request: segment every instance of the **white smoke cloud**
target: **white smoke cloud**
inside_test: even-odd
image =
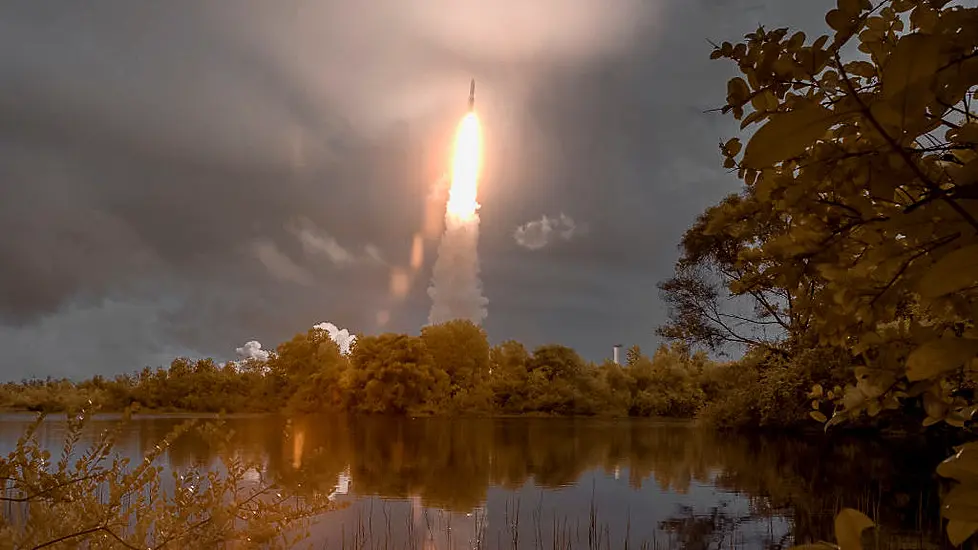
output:
[[[318,324],[314,325],[313,329],[325,331],[329,336],[339,347],[341,354],[346,355],[350,353],[352,347],[356,340],[356,335],[352,334],[346,329],[340,329],[334,324],[327,322],[323,322]]]
[[[346,329],[340,329],[332,323],[326,322],[313,325],[313,329],[325,331],[329,336],[338,346],[342,354],[348,355],[357,337],[352,334]],[[256,340],[252,340],[235,349],[236,354],[240,357],[242,361],[249,361],[261,363],[265,363],[273,356],[274,352],[262,348],[262,344]]]
[[[367,263],[384,264],[379,248],[371,244],[365,245],[362,254],[353,252],[339,243],[334,237],[319,228],[308,219],[302,218],[296,223],[291,225],[289,229],[299,240],[306,254],[313,257],[324,257],[336,266],[345,267],[360,263]]]
[[[247,342],[241,347],[236,348],[235,353],[244,360],[253,360],[261,362],[266,362],[270,356],[270,351],[263,349],[260,342],[253,340]]]
[[[544,215],[538,220],[531,221],[517,227],[514,233],[514,240],[521,246],[530,250],[537,250],[546,246],[556,238],[569,240],[582,231],[573,219],[562,212],[558,217],[554,218]]]
[[[477,214],[468,220],[460,220],[451,216],[446,216],[446,229],[439,243],[438,256],[433,268],[432,283],[427,292],[433,301],[429,316],[429,324],[438,324],[457,319],[467,319],[478,325],[482,323],[487,316],[488,299],[483,296],[480,275],[480,265],[477,248],[480,218]]]

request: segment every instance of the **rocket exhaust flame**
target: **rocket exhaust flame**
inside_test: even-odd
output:
[[[486,307],[488,300],[483,296],[477,247],[479,223],[477,195],[478,189],[478,177],[481,165],[481,130],[478,118],[474,111],[474,79],[470,85],[469,111],[460,122],[456,135],[452,160],[451,183],[445,216],[446,228],[438,247],[438,256],[433,269],[432,284],[428,292],[433,301],[428,323],[436,324],[456,319],[466,319],[480,325],[487,315]]]
[[[474,112],[469,112],[461,121],[456,135],[452,166],[452,178],[447,207],[447,215],[455,217],[462,221],[473,218],[479,206],[477,199],[478,174],[480,169],[481,141],[481,131],[478,119]]]

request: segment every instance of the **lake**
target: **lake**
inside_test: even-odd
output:
[[[859,438],[733,436],[718,434],[679,421],[523,418],[482,419],[382,418],[242,416],[226,419],[236,453],[262,461],[267,474],[286,483],[331,493],[343,508],[324,514],[313,527],[311,540],[316,548],[626,548],[654,547],[698,549],[723,548],[785,548],[796,543],[833,539],[833,514],[841,505],[860,509],[879,523],[874,546],[881,548],[940,548],[937,484],[932,470],[945,455],[930,453],[908,440]],[[118,451],[125,456],[141,457],[186,417],[149,416],[134,418],[123,431]],[[164,467],[179,469],[217,464],[216,452],[204,437],[192,432],[180,437],[164,455]],[[28,415],[0,415],[0,451],[7,454],[32,418]],[[62,417],[53,417],[41,426],[38,439],[57,456],[66,429]],[[117,422],[116,417],[102,416],[89,425],[88,437]]]

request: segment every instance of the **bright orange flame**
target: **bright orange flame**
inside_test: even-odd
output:
[[[304,427],[300,426],[293,427],[293,468],[296,469],[300,468],[302,464],[304,445],[304,436],[305,432]]]
[[[447,208],[447,215],[461,221],[465,221],[473,219],[479,207],[477,200],[478,180],[481,158],[481,130],[478,118],[474,112],[470,112],[460,121],[455,140],[452,167],[452,180]]]

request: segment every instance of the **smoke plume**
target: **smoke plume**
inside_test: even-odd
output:
[[[488,299],[483,296],[478,253],[477,248],[480,220],[477,213],[467,219],[461,219],[450,214],[446,214],[446,229],[439,243],[437,258],[433,268],[432,283],[428,291],[433,303],[429,315],[429,324],[437,324],[456,319],[467,319],[480,326],[487,316]]]
[[[349,354],[356,340],[356,336],[352,334],[346,329],[340,329],[334,324],[327,322],[323,322],[313,326],[313,328],[327,332],[329,336],[339,347],[341,354],[345,355]]]
[[[320,330],[326,332],[330,338],[339,346],[340,352],[344,355],[348,355],[356,339],[355,335],[350,333],[347,329],[341,329],[329,322],[323,322],[313,326],[313,330]],[[255,340],[252,340],[247,342],[242,346],[235,349],[236,354],[244,361],[249,361],[257,363],[266,363],[272,356],[274,351],[263,349],[261,343]]]
[[[270,351],[263,349],[260,342],[253,340],[245,343],[242,347],[236,348],[237,355],[246,361],[248,360],[252,360],[260,362],[266,362],[270,356]]]

